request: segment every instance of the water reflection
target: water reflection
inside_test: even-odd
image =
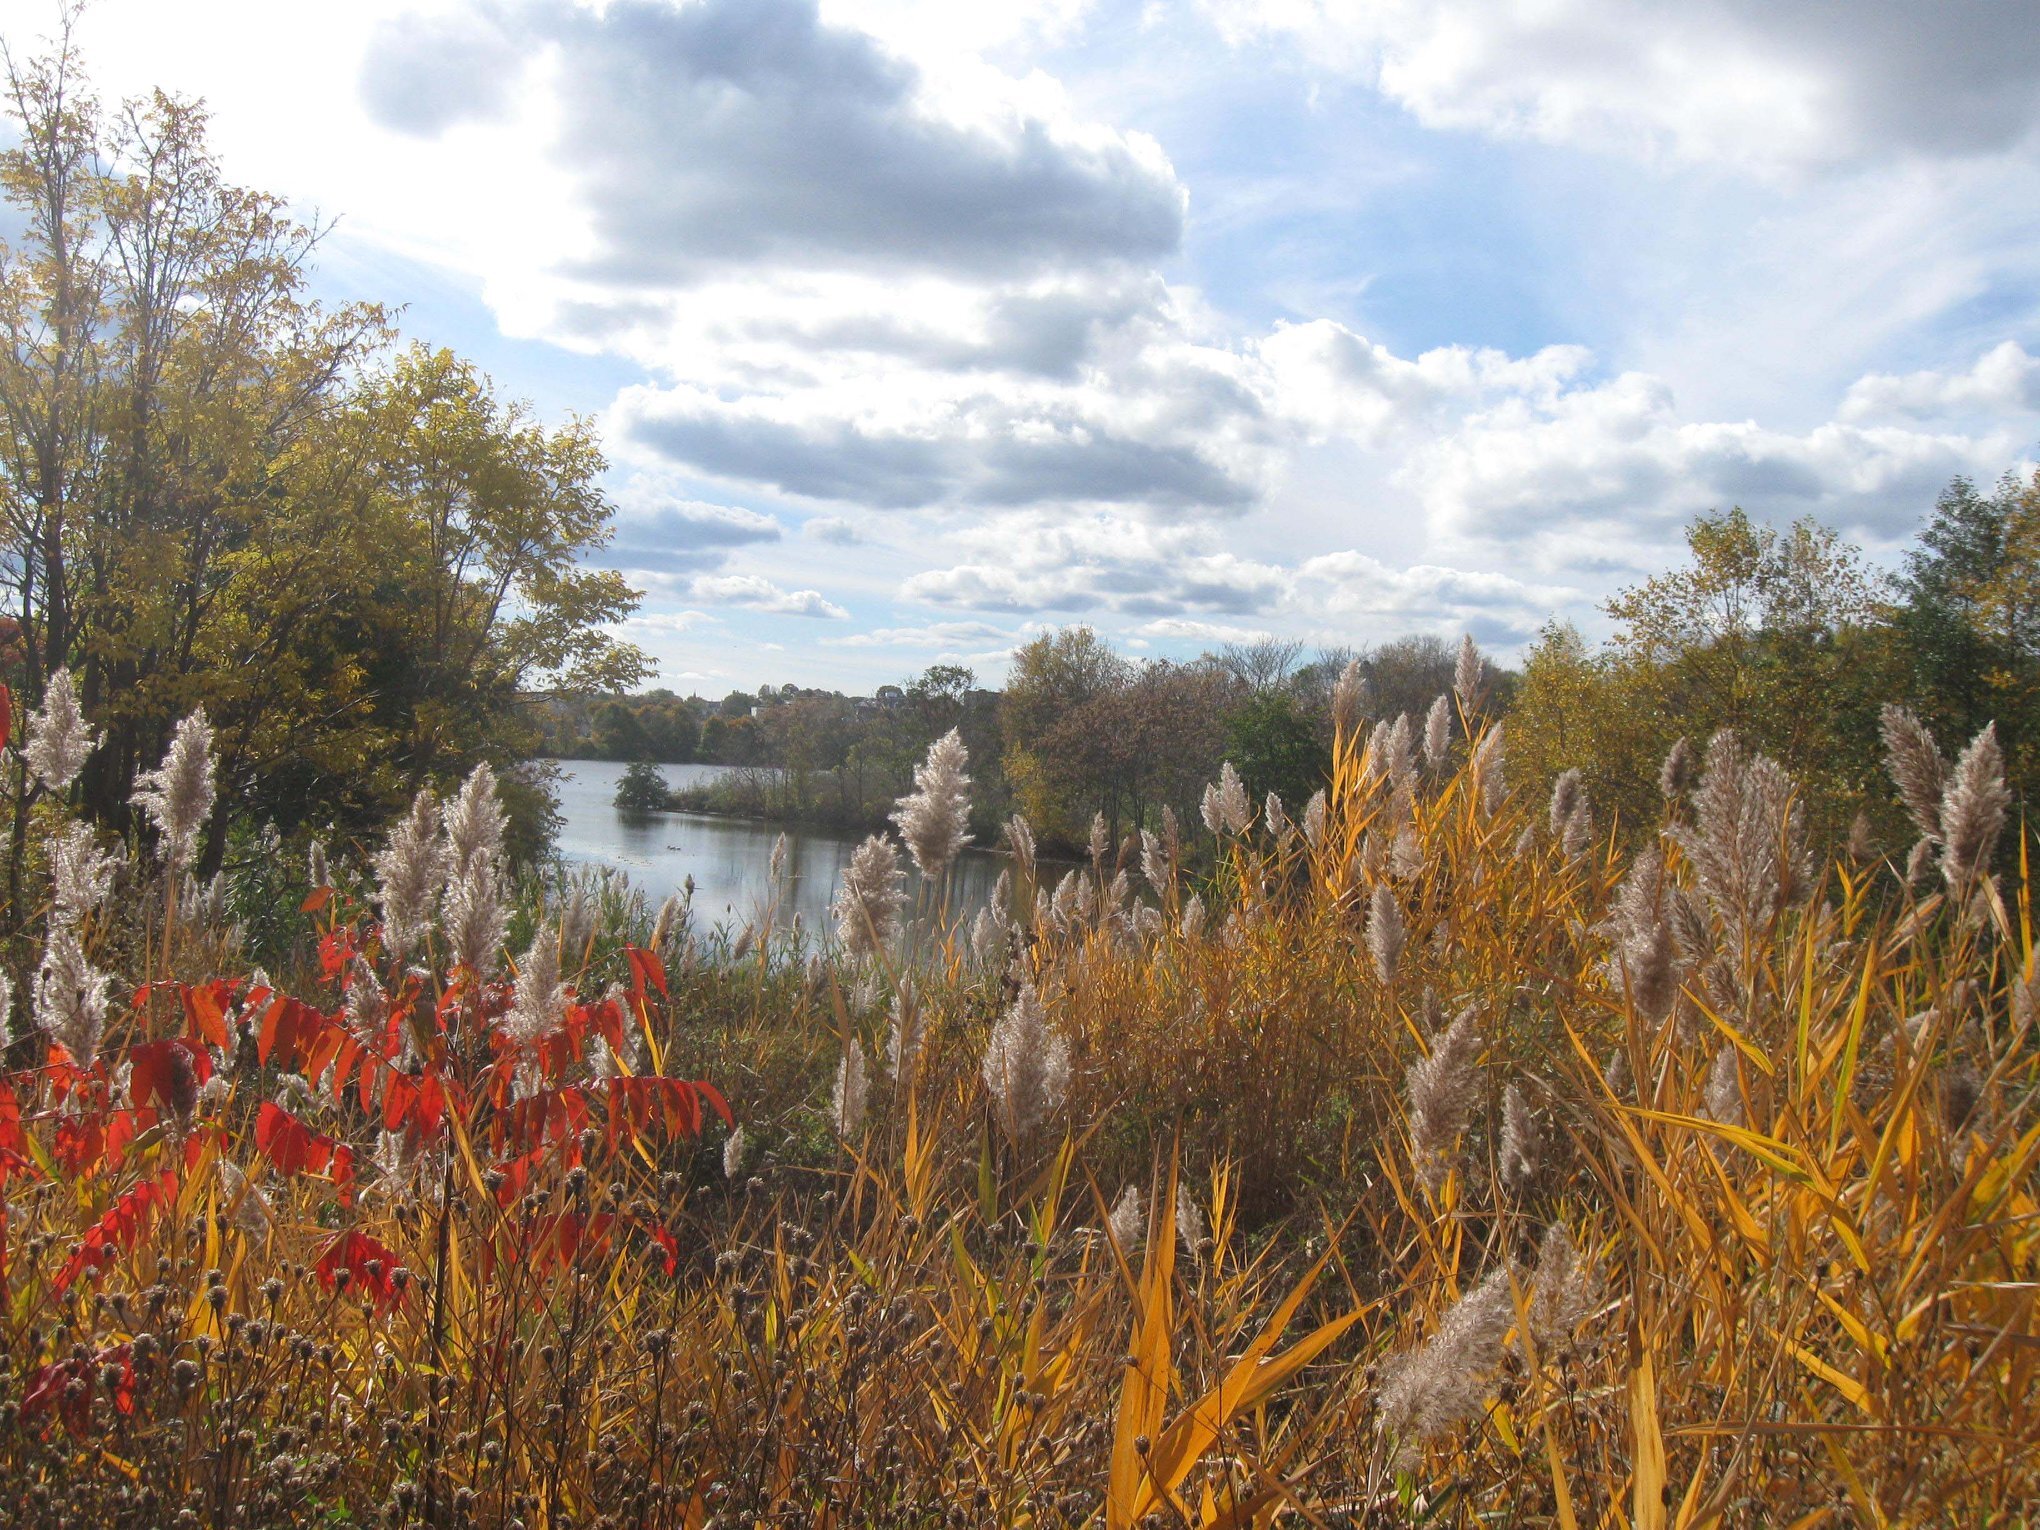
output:
[[[607,761],[561,761],[559,852],[571,864],[607,866],[627,873],[655,904],[693,877],[697,923],[738,928],[757,919],[771,893],[769,860],[780,827],[753,820],[690,814],[624,815],[612,806],[616,787],[626,767]],[[809,932],[829,927],[829,907],[860,837],[788,826],[787,886],[781,896],[777,923],[784,930],[796,912]],[[1004,859],[986,851],[966,850],[948,879],[949,917],[968,920],[988,901]],[[711,779],[727,767],[673,764],[662,768],[670,786],[679,787]],[[908,865],[908,894],[918,896],[917,879]]]

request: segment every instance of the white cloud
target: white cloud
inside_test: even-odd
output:
[[[2030,141],[2040,117],[2040,31],[2028,6],[1991,0],[1855,0],[1844,6],[1809,0],[1686,0],[1671,6],[1640,0],[1546,0],[1534,5],[1486,0],[1206,0],[1206,6],[1235,43],[1272,37],[1290,41],[1313,68],[1346,72],[1371,84],[1428,126],[1775,171],[1850,165],[1905,155],[1956,156],[1996,153]]]
[[[823,638],[825,645],[850,648],[892,647],[930,649],[951,649],[1017,640],[1021,633],[982,622],[960,621],[872,629],[865,632]]]
[[[1259,642],[1274,636],[1269,630],[1177,617],[1166,617],[1148,621],[1133,629],[1136,638],[1142,640],[1189,641],[1214,644]],[[1147,641],[1142,641],[1140,646],[1148,646]]]
[[[1927,419],[2040,412],[2040,358],[2029,354],[2018,342],[2007,340],[1986,353],[1968,371],[1953,373],[1925,370],[1902,375],[1883,373],[1868,375],[1851,386],[1838,413],[1844,421],[1887,418]]]
[[[842,620],[849,618],[847,610],[812,589],[785,590],[764,577],[753,574],[698,575],[681,586],[684,598],[704,603],[733,605],[770,614]]]

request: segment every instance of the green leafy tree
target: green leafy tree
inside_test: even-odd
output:
[[[614,805],[620,810],[636,813],[654,812],[667,807],[670,794],[664,775],[654,762],[640,759],[631,762],[620,779],[614,797]]]

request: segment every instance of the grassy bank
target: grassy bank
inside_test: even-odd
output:
[[[617,895],[561,901],[511,968],[459,963],[454,901],[390,953],[389,863],[380,907],[343,875],[312,903],[323,962],[274,986],[215,975],[229,939],[191,921],[169,942],[177,971],[114,1026],[89,1067],[56,1046],[6,1079],[8,1411],[0,1462],[24,1523],[640,1525],[2012,1524],[2040,1498],[2040,1219],[2028,888],[1987,876],[2001,808],[1987,752],[1909,760],[1928,847],[1829,859],[1805,847],[1788,781],[1726,740],[1669,775],[1662,836],[1632,860],[1566,783],[1505,788],[1499,736],[1436,755],[1342,737],[1327,797],[1306,811],[1213,789],[1217,884],[1191,891],[1178,844],[1130,841],[1043,887],[1019,833],[1009,901],[970,932],[894,920],[876,859],[837,941],[814,950],[753,930],[705,953],[684,912]]]

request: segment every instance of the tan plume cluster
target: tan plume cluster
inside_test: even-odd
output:
[[[930,745],[924,761],[914,768],[914,792],[899,799],[892,817],[916,866],[925,877],[940,879],[970,838],[967,832],[971,778],[964,771],[969,757],[958,730],[953,728]]]
[[[889,945],[898,931],[900,912],[905,900],[904,874],[899,865],[897,852],[882,834],[872,834],[859,845],[843,875],[832,909],[839,939],[854,956],[869,957]]]

